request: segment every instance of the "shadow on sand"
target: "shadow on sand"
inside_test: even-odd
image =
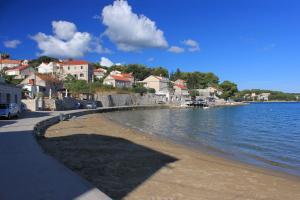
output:
[[[39,141],[46,152],[53,156],[68,167],[79,174],[113,199],[122,199],[160,169],[168,164],[176,161],[177,159],[168,155],[156,151],[147,147],[136,144],[128,140],[121,138],[91,134],[76,134],[76,135],[57,137],[42,139]]]

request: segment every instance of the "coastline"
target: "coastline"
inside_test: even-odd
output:
[[[263,169],[192,150],[179,145],[119,124],[105,117],[101,114],[93,114],[76,119],[62,122],[49,128],[46,132],[46,139],[39,141],[45,151],[79,174],[110,196],[116,199],[149,199],[158,198],[181,199],[230,199],[234,198],[263,199],[295,199],[300,198],[300,178]]]

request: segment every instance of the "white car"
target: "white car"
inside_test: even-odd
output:
[[[5,117],[9,119],[13,117],[18,117],[20,113],[20,111],[19,106],[15,103],[10,103],[8,104],[0,104],[0,117]]]

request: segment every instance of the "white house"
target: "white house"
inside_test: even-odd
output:
[[[93,74],[95,78],[100,79],[104,77],[107,71],[106,69],[100,68],[96,68],[98,69],[94,69]]]
[[[150,75],[150,76],[146,78],[142,81],[140,82],[144,84],[144,87],[149,88],[155,89],[156,94],[165,94],[169,93],[169,82],[170,82],[168,78],[159,76]]]
[[[174,94],[177,95],[188,96],[189,94],[186,83],[186,81],[181,79],[179,79],[175,81],[174,84],[173,89],[174,87]]]
[[[131,88],[133,83],[132,78],[127,74],[123,75],[123,74],[116,75],[112,75],[110,74],[103,80],[103,84],[106,85],[110,85],[117,88],[121,88],[125,87],[127,88]]]
[[[35,71],[33,67],[31,66],[25,65],[21,65],[16,67],[10,68],[5,71],[6,75],[11,76],[15,76],[15,79],[22,79],[30,75]]]
[[[49,96],[50,92],[52,95],[55,94],[58,90],[62,89],[63,85],[61,81],[52,75],[50,74],[31,74],[31,75],[24,79],[19,85],[20,86],[24,89],[28,90],[30,93],[30,97],[32,97],[37,93],[43,93],[44,96]]]
[[[199,96],[203,98],[211,98],[218,99],[218,97],[217,96],[222,94],[222,91],[214,87],[208,87],[204,89],[197,89],[198,93],[199,91]]]
[[[0,60],[0,70],[4,69],[5,68],[9,68],[16,67],[22,64],[23,63],[19,60],[2,59],[0,59]]]
[[[21,88],[14,86],[15,85],[6,84],[3,79],[0,78],[0,103],[17,103],[20,107],[21,103]]]
[[[62,71],[61,64],[57,62],[53,62],[47,63],[43,62],[37,67],[38,69],[38,73],[45,74],[49,73],[53,74],[57,74],[62,73]]]
[[[62,62],[62,72],[65,78],[67,75],[71,75],[75,77],[76,79],[80,80],[84,80],[88,82],[92,82],[93,80],[93,66],[86,61],[78,60],[71,60],[73,61],[68,61]]]

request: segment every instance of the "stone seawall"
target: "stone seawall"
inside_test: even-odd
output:
[[[118,94],[104,95],[96,94],[95,97],[95,101],[100,101],[103,107],[110,107],[121,106],[140,105],[151,105],[156,104],[157,100],[157,97],[153,94],[146,94],[142,96],[143,95],[137,94]]]
[[[86,110],[88,109],[82,110],[73,110],[67,111],[57,112],[57,114],[53,116],[51,116],[35,124],[34,128],[34,132],[37,137],[43,137],[44,131],[50,126],[60,122],[60,121],[72,118],[73,117],[77,117],[89,114],[100,113],[129,110],[142,109],[147,109],[164,108],[168,108],[168,106],[164,105],[148,105],[143,106],[124,106],[110,107],[94,109]]]

